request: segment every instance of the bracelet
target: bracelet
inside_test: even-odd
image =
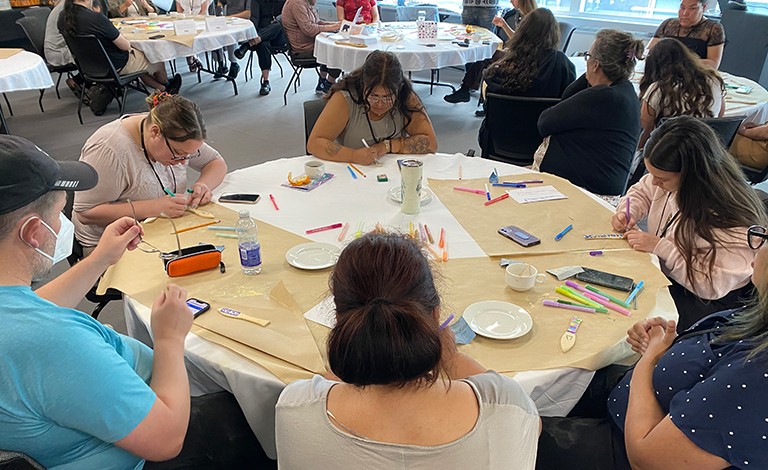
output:
[[[391,140],[387,139],[383,141],[385,148],[387,154],[391,153]]]

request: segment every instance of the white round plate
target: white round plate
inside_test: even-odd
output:
[[[399,204],[402,204],[402,189],[400,185],[391,187],[387,194],[389,199]],[[432,199],[432,192],[428,188],[422,187],[420,195],[421,196],[420,205],[423,206],[428,204]]]
[[[287,262],[294,267],[307,270],[315,270],[324,269],[335,265],[338,259],[340,253],[340,249],[334,245],[316,242],[310,242],[297,245],[287,251],[285,257]]]
[[[511,339],[523,336],[532,329],[533,323],[531,316],[526,310],[512,303],[501,301],[481,301],[468,306],[463,313],[463,317],[473,331],[482,336],[494,339]]]

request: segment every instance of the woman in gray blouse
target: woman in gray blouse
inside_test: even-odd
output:
[[[400,154],[421,154],[434,153],[437,149],[437,142],[434,130],[422,102],[413,90],[410,81],[405,78],[400,63],[393,53],[375,50],[367,57],[363,66],[351,73],[332,87],[327,98],[327,104],[318,119],[308,139],[307,148],[314,155],[321,159],[370,165],[380,156],[391,153]]]
[[[332,380],[320,376],[291,383],[282,392],[276,408],[276,430],[278,461],[281,469],[331,468],[336,469],[383,468],[434,469],[534,469],[540,422],[535,406],[517,382],[486,369],[469,357],[457,351],[451,328],[440,328],[440,301],[428,260],[415,240],[396,234],[371,233],[353,241],[342,251],[330,281],[336,309],[336,324],[328,339],[328,358]]]

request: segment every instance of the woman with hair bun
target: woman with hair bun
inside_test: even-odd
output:
[[[105,226],[123,216],[135,217],[141,220],[162,215],[177,217],[183,215],[188,207],[195,207],[208,203],[212,196],[211,191],[221,183],[227,171],[227,165],[219,153],[205,142],[206,129],[202,114],[197,104],[182,96],[165,93],[156,93],[147,98],[150,109],[149,113],[126,115],[98,129],[86,142],[81,152],[80,160],[88,163],[96,169],[99,175],[99,183],[93,189],[76,193],[73,210],[77,238],[87,254],[97,243]],[[197,181],[188,186],[187,166],[201,173]]]
[[[561,102],[542,112],[538,124],[541,136],[550,136],[549,145],[540,166],[541,171],[558,175],[598,195],[621,195],[625,190],[632,161],[640,133],[640,102],[629,78],[633,73],[637,60],[643,58],[644,43],[623,31],[605,29],[598,32],[589,52],[584,56],[586,63],[586,73],[570,85],[563,94]]]
[[[471,358],[457,351],[451,328],[439,329],[440,301],[428,260],[415,241],[401,235],[372,233],[353,241],[342,252],[329,282],[335,301],[337,322],[330,334],[327,345],[330,370],[339,379],[330,381],[320,376],[287,385],[276,407],[276,432],[278,460],[282,469],[326,468],[343,469],[372,468],[443,468],[530,469],[534,467],[540,424],[535,405],[516,382],[484,368]]]

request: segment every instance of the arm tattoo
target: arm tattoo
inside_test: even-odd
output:
[[[329,141],[325,148],[326,152],[329,156],[336,156],[341,149],[341,145],[340,145],[333,141]]]
[[[402,148],[401,153],[410,154],[425,154],[430,152],[429,145],[429,140],[427,136],[423,135],[415,135],[402,140],[403,145]]]

